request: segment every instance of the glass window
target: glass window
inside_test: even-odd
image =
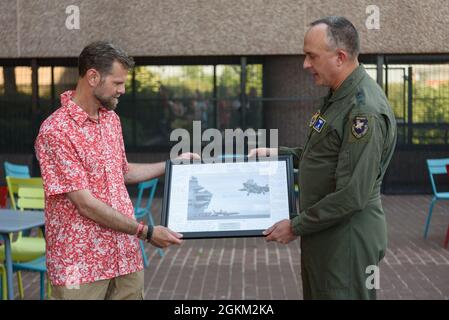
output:
[[[190,65],[188,66],[136,66],[127,82],[127,92],[120,100],[120,104],[117,111],[120,115],[126,144],[134,147],[165,146],[170,145],[170,134],[172,130],[182,128],[192,132],[192,121],[201,121],[201,131],[211,128],[220,128],[218,129],[244,127],[242,112],[248,109],[245,119],[254,117],[256,122],[247,121],[252,127],[261,126],[261,110],[258,106],[262,90],[262,65],[248,65],[247,84],[252,87],[247,88],[246,93],[252,100],[247,99],[246,108],[241,108],[244,97],[240,93],[241,66],[237,65]]]
[[[202,131],[211,128],[260,128],[262,124],[262,64],[248,64],[246,68],[246,84],[241,86],[242,73],[241,66],[228,64],[218,65],[138,65],[129,74],[126,84],[126,92],[121,98],[116,112],[120,115],[126,147],[132,150],[143,150],[147,147],[166,147],[170,145],[170,134],[174,129],[181,128],[192,131],[192,121],[200,121]],[[4,111],[0,117],[2,124],[2,143],[18,150],[27,150],[24,145],[31,146],[34,133],[44,119],[60,106],[60,95],[65,91],[75,89],[78,78],[77,66],[50,66],[38,66],[37,73],[38,100],[32,103],[32,68],[23,66],[0,67],[0,106]],[[246,92],[240,93],[244,86]],[[36,110],[32,110],[34,105]]]
[[[35,116],[34,122],[40,127],[40,124],[55,110],[60,107],[60,95],[67,90],[73,90],[75,89],[78,78],[77,68],[73,67],[57,67],[45,66],[38,68],[38,92],[39,96],[38,105],[39,109]]]
[[[258,129],[263,128],[263,104],[262,102],[263,92],[262,93],[263,88],[262,82],[263,76],[263,68],[261,64],[256,64],[252,65],[247,65],[247,71],[246,94],[247,100],[246,104],[245,117],[244,127],[249,128]]]
[[[73,90],[76,88],[76,84],[78,80],[78,67],[53,67],[54,84],[55,100],[54,102],[56,107],[60,105],[60,95],[64,92],[68,90]]]
[[[159,109],[158,112],[162,114],[160,126],[167,132],[167,136],[172,129],[183,128],[189,131],[192,131],[192,121],[201,121],[203,131],[210,126],[209,121],[209,114],[212,113],[213,81],[213,66],[160,66],[158,67],[148,67],[155,76],[157,83],[156,101]]]
[[[120,106],[117,110],[120,114],[126,142],[136,146],[155,146],[168,145],[170,132],[174,129],[183,128],[192,131],[192,120],[201,121],[203,131],[212,125],[210,114],[213,114],[213,66],[195,66],[136,66],[134,72],[134,83],[131,76],[128,82],[128,89],[125,99],[121,99]]]
[[[221,129],[232,128],[230,129],[240,128],[245,129],[250,128],[257,129],[263,127],[262,106],[262,64],[251,64],[246,66],[245,97],[241,93],[241,66],[229,65],[217,65],[217,128]]]
[[[52,110],[51,106],[53,102],[52,99],[52,67],[38,67],[38,82],[39,104],[39,109],[43,112],[48,113],[48,111]]]
[[[23,150],[26,147],[31,147],[33,142],[32,101],[31,95],[32,89],[31,67],[7,67],[5,66],[1,68],[1,84],[2,88],[0,96],[0,149],[11,152]]]
[[[388,65],[388,72],[386,93],[394,111],[398,124],[398,139],[399,143],[411,144],[449,144],[449,64],[428,64],[424,65],[416,64],[405,64],[403,65]],[[411,101],[408,100],[411,94]]]
[[[240,80],[241,68],[240,66],[230,65],[218,65],[216,69],[217,85],[217,129],[223,129],[240,127],[241,119],[241,91]]]
[[[363,64],[364,67],[368,74],[372,78],[376,81],[377,81],[377,65],[373,64]]]
[[[419,145],[428,144],[449,144],[449,64],[392,64],[383,66],[384,78],[384,89],[395,115],[398,127],[398,143],[403,144],[415,144]],[[377,75],[377,66],[365,64],[365,68],[370,76],[376,79]]]

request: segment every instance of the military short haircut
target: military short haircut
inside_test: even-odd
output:
[[[315,21],[310,24],[311,27],[315,26],[319,24],[325,24],[328,26],[327,31],[327,36],[330,43],[331,48],[335,49],[338,48],[345,49],[349,53],[351,57],[356,58],[360,51],[360,42],[358,33],[355,27],[349,20],[344,17],[338,16],[330,16]]]
[[[133,58],[128,56],[124,50],[107,41],[96,41],[86,46],[82,51],[78,59],[78,66],[79,76],[83,77],[89,69],[94,69],[98,71],[102,77],[110,74],[114,61],[118,61],[124,68],[129,69],[134,66],[134,62]]]

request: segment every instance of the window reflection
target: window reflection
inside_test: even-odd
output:
[[[78,67],[53,67],[54,77],[54,89],[56,98],[56,102],[59,107],[59,98],[62,93],[68,90],[74,90],[76,86],[78,79]]]
[[[15,151],[22,150],[24,146],[31,146],[33,142],[33,123],[32,96],[31,98],[32,87],[31,68],[23,66],[11,67],[1,67],[0,86],[1,90],[0,101],[0,148],[3,150]]]
[[[262,102],[250,101],[242,102],[242,96],[240,92],[240,66],[232,65],[194,65],[192,66],[136,66],[134,72],[134,84],[131,77],[128,84],[128,90],[127,99],[121,99],[120,106],[117,110],[121,116],[125,142],[137,146],[148,146],[167,145],[169,141],[169,136],[172,130],[182,128],[191,132],[193,121],[200,121],[202,131],[211,128],[225,129],[230,128],[245,127],[242,123],[242,105],[246,105],[246,109],[259,110],[251,106]],[[252,70],[251,75],[247,80],[255,87],[252,91],[248,89],[253,98],[259,98],[258,94],[262,89],[261,84],[262,68],[255,68],[247,67]],[[256,121],[246,121],[253,126],[260,126],[260,115],[255,114]],[[252,112],[248,112],[246,117],[252,117]]]
[[[126,92],[120,99],[119,105],[116,110],[120,117],[125,141],[127,148],[164,147],[170,145],[170,134],[173,129],[182,128],[192,132],[192,121],[200,121],[202,131],[209,128],[228,129],[240,128],[245,129],[249,127],[258,128],[262,127],[262,65],[251,64],[246,67],[246,95],[241,95],[241,65],[202,65],[160,66],[150,65],[136,66],[129,74],[126,84]],[[28,66],[0,66],[0,101],[1,143],[9,150],[24,150],[32,146],[35,132],[45,118],[60,106],[60,95],[65,91],[75,89],[78,78],[77,66],[38,66],[37,71],[37,88],[38,100],[33,104],[32,97],[32,68]]]

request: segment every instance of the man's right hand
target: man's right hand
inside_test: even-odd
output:
[[[163,226],[155,226],[153,230],[153,233],[150,242],[153,245],[159,248],[164,248],[174,244],[180,245],[183,241],[180,239],[182,238],[182,234],[173,231]]]
[[[277,156],[278,154],[278,149],[276,148],[256,148],[249,151],[248,156],[249,158],[257,156],[262,157]]]

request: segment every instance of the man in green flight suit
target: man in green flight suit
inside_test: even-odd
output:
[[[308,138],[304,148],[253,149],[248,156],[264,156],[291,153],[299,163],[300,212],[289,220],[279,221],[264,232],[267,241],[276,241],[285,244],[301,236],[301,270],[304,299],[376,299],[377,280],[372,282],[379,263],[385,254],[387,243],[386,223],[380,196],[381,183],[393,153],[396,141],[396,124],[393,112],[383,91],[358,62],[359,40],[357,31],[351,22],[342,17],[328,17],[313,22],[304,39],[305,58],[303,67],[311,73],[316,85],[329,87],[330,91],[311,120]]]

